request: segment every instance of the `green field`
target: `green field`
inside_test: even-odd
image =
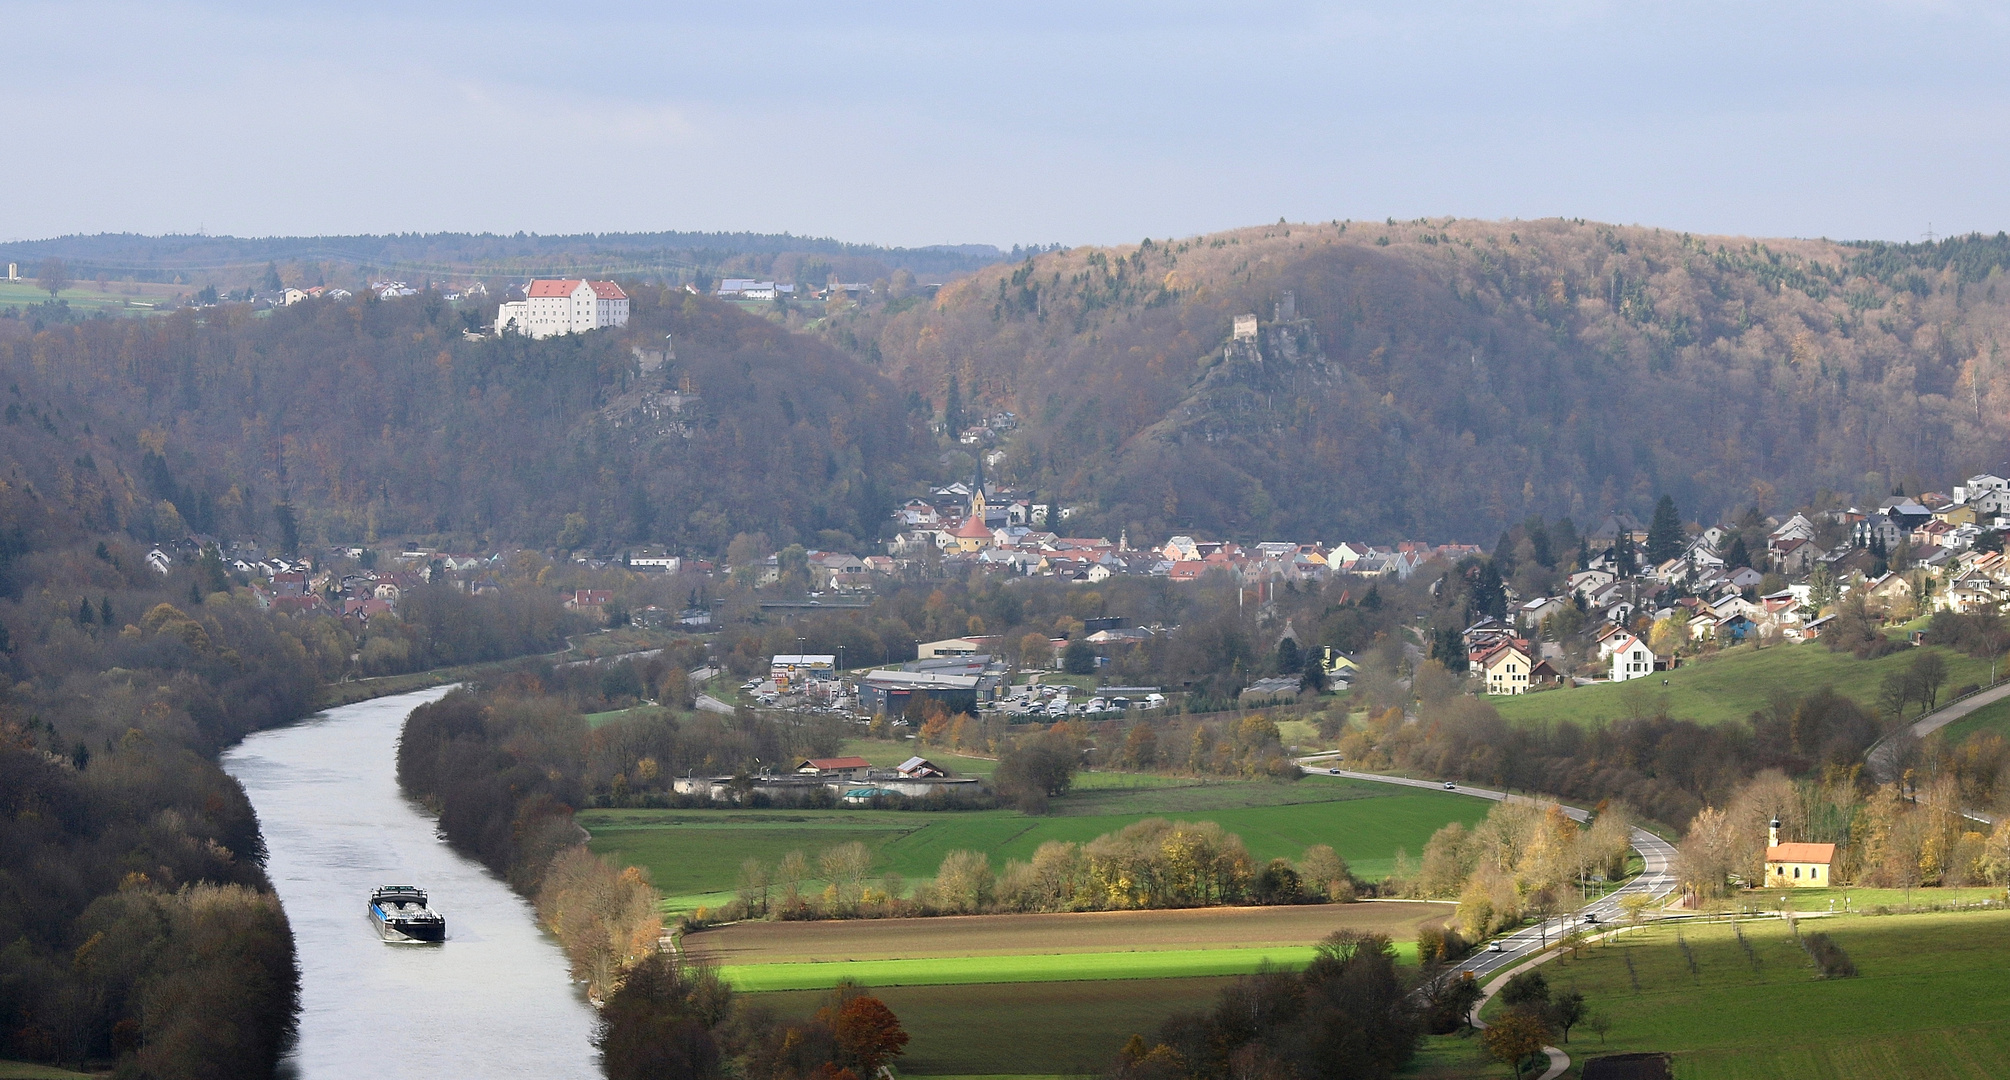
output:
[[[1686,1079],[1833,1078],[1863,1079],[2001,1076],[2010,1054],[2010,1028],[2000,1022],[2010,996],[2000,960],[2010,948],[2010,912],[1802,919],[1802,933],[1827,932],[1846,950],[1862,974],[1854,979],[1817,980],[1782,920],[1747,920],[1742,927],[1760,963],[1756,971],[1726,924],[1693,924],[1680,928],[1697,961],[1694,975],[1679,949],[1674,926],[1654,926],[1585,952],[1581,960],[1562,958],[1542,967],[1552,987],[1576,988],[1614,1019],[1607,1043],[1580,1027],[1567,1048],[1575,1060],[1600,1053],[1667,1050],[1677,1055],[1677,1075]]]
[[[1918,654],[1910,648],[1875,660],[1860,661],[1846,653],[1835,653],[1817,641],[1799,645],[1778,645],[1763,649],[1748,645],[1727,649],[1711,657],[1693,660],[1663,676],[1626,683],[1551,690],[1522,696],[1487,699],[1508,720],[1570,720],[1585,724],[1597,719],[1616,720],[1637,713],[1651,713],[1665,703],[1671,715],[1710,724],[1744,718],[1781,695],[1801,696],[1828,687],[1867,706],[1875,702],[1880,680],[1889,672],[1905,669]],[[1989,663],[1946,648],[1932,647],[1945,657],[1949,674],[1942,691],[1943,700],[1961,685],[1988,681]]]
[[[146,314],[159,309],[131,306],[135,304],[163,304],[176,295],[194,292],[199,287],[141,283],[132,286],[110,283],[102,290],[93,282],[80,282],[61,292],[58,298],[66,302],[73,311],[89,315],[103,310],[108,313]],[[0,281],[0,309],[12,307],[24,308],[47,302],[51,297],[32,280],[37,268],[24,264],[20,270],[28,280],[17,282]],[[131,296],[121,290],[133,288]]]
[[[56,1067],[32,1063],[7,1060],[0,1060],[0,1080],[82,1080],[91,1074],[76,1072]]]
[[[1157,979],[1250,974],[1267,964],[1280,968],[1302,968],[1317,952],[1312,946],[984,956],[780,964],[729,965],[719,971],[737,990],[754,991],[828,989],[847,977],[869,986],[921,986]],[[1404,959],[1413,962],[1417,951],[1414,940],[1394,945]]]
[[[1783,902],[1797,912],[1810,913],[1838,912],[1875,913],[1876,909],[1886,909],[1890,912],[1922,911],[1990,901],[2000,904],[2005,900],[2005,890],[2000,887],[1979,886],[1962,888],[1839,888],[1761,889],[1735,893],[1734,909],[1757,914],[1780,910]]]
[[[912,1039],[895,1065],[902,1075],[941,1077],[1030,1077],[1095,1076],[1105,1071],[1131,1033],[1150,1034],[1174,1012],[1204,1010],[1211,1007],[1230,978],[1177,978],[1173,979],[884,988],[874,990],[898,1015]],[[805,991],[751,994],[749,1002],[770,1006],[783,1016],[805,1018],[821,1004],[823,993]]]
[[[874,875],[895,872],[910,880],[931,878],[945,855],[958,849],[986,852],[997,869],[1008,859],[1027,859],[1041,843],[1051,840],[1084,842],[1151,816],[1215,821],[1242,837],[1254,859],[1298,858],[1310,844],[1330,843],[1360,877],[1376,880],[1392,872],[1397,849],[1419,854],[1432,832],[1450,821],[1477,822],[1490,804],[1460,795],[1325,778],[1309,778],[1298,783],[1173,781],[1152,786],[1094,787],[1057,801],[1055,815],[1037,818],[1006,810],[929,813],[907,811],[587,810],[577,819],[590,832],[593,851],[648,868],[672,912],[730,901],[741,863],[750,856],[772,864],[794,849],[809,855],[857,839],[875,851]]]

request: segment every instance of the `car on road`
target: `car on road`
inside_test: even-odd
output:
[[[1443,788],[1447,790],[1453,790],[1457,788],[1455,782],[1447,781],[1443,783]]]
[[[1337,768],[1329,768],[1328,770],[1329,774],[1335,775],[1339,775],[1341,772],[1341,770]]]
[[[1585,913],[1582,917],[1582,921],[1586,923],[1595,925],[1600,922],[1600,917],[1595,913]]]
[[[1495,940],[1489,944],[1487,952],[1501,952],[1510,951],[1503,941]]]

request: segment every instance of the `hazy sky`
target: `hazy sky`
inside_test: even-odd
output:
[[[1898,239],[2010,227],[2010,5],[1919,2],[1196,4],[723,3],[45,4],[0,0],[0,100],[5,100],[0,240],[107,231],[285,234],[420,231],[782,230],[888,244],[1128,241],[1288,219],[1574,216],[1720,233]]]

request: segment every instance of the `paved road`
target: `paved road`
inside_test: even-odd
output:
[[[732,715],[735,711],[734,707],[727,703],[707,694],[700,693],[695,696],[696,709],[728,715]]]
[[[1632,831],[1631,842],[1643,859],[1645,870],[1625,886],[1575,911],[1495,939],[1501,946],[1501,952],[1479,951],[1459,965],[1456,970],[1469,971],[1482,980],[1498,970],[1519,963],[1546,941],[1553,942],[1571,930],[1584,925],[1587,915],[1604,924],[1617,924],[1623,917],[1619,902],[1624,895],[1643,893],[1656,900],[1671,894],[1678,883],[1672,871],[1676,848],[1648,831],[1636,827]],[[1444,791],[1444,783],[1344,770],[1335,771],[1333,766],[1316,764],[1316,759],[1299,759],[1302,770],[1311,776],[1328,776]],[[1484,788],[1461,785],[1454,789],[1457,793],[1494,801],[1544,801]],[[1564,813],[1580,823],[1590,816],[1586,810],[1565,806]]]
[[[1913,739],[1922,738],[1982,708],[2010,696],[2010,680],[1974,694],[1922,716],[1904,730]],[[1900,740],[1887,737],[1874,744],[1866,755],[1870,773],[1880,783],[1898,780],[1898,754]]]

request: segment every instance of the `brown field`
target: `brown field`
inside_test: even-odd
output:
[[[1409,940],[1423,923],[1451,915],[1451,904],[1376,901],[1353,904],[943,917],[876,920],[740,923],[692,933],[684,937],[684,947],[696,956],[718,965],[905,959],[999,955],[1092,953],[1312,945],[1335,930],[1347,929],[1382,933],[1399,942]]]

